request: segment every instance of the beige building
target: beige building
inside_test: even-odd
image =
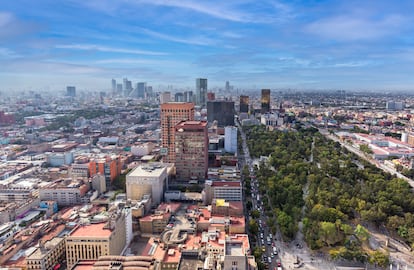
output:
[[[238,235],[227,236],[225,242],[225,252],[224,257],[223,270],[230,270],[239,269],[241,270],[256,269],[256,265],[250,254],[250,248],[248,238],[248,236],[244,234],[236,234]]]
[[[69,171],[70,175],[73,179],[83,178],[87,179],[89,176],[89,163],[83,163],[81,164],[75,163],[73,164],[72,164]]]
[[[40,243],[39,248],[29,256],[26,258],[27,270],[45,270],[52,269],[64,260],[65,256],[65,242],[64,238],[56,237],[44,243]]]
[[[106,223],[101,223],[86,225],[82,225],[78,227],[67,237],[66,242],[67,269],[71,269],[80,260],[97,260],[100,256],[107,255],[120,255],[126,244],[126,225],[125,214],[120,214],[115,218],[111,219]]]
[[[88,198],[86,195],[89,190],[89,186],[82,181],[67,179],[55,181],[44,187],[40,188],[39,193],[39,198],[44,201],[56,201],[59,206],[69,206],[88,202]]]
[[[154,164],[147,164],[137,167],[127,174],[126,179],[126,185],[127,199],[139,201],[143,199],[144,195],[150,195],[152,200],[152,205],[159,205],[163,199],[163,195],[165,188],[167,180],[168,174],[168,165],[160,163],[156,163]]]
[[[223,199],[230,202],[235,201],[242,201],[242,186],[240,181],[214,181],[208,180],[205,182],[204,197],[204,204],[211,204],[214,199]]]
[[[95,174],[91,179],[92,188],[95,190],[97,190],[99,194],[105,193],[106,191],[106,183],[105,178],[104,176],[100,174]]]
[[[139,219],[141,233],[146,234],[154,234],[162,233],[165,229],[168,223],[171,216],[171,213],[162,213],[160,214],[156,214],[143,217]]]
[[[154,264],[154,259],[150,256],[101,256],[94,264],[92,270],[113,269],[114,266],[118,266],[122,269],[129,270],[127,269],[134,270],[150,270],[155,269]]]

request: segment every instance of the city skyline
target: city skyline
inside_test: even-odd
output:
[[[144,81],[154,86],[194,87],[194,78],[208,78],[210,88],[224,87],[227,80],[240,89],[264,88],[279,89],[293,88],[299,90],[314,89],[324,89],[414,91],[414,79],[411,74],[414,61],[412,14],[414,3],[401,0],[397,5],[388,1],[297,1],[293,3],[286,1],[177,1],[148,0],[126,1],[85,1],[73,0],[61,2],[57,5],[51,0],[35,1],[23,1],[3,2],[0,15],[0,91],[39,90],[65,90],[69,84],[79,89],[98,90],[111,90],[111,78],[119,80],[125,77],[138,81]]]

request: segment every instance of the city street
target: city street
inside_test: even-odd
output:
[[[254,166],[254,162],[251,157],[246,141],[246,137],[237,120],[236,122],[241,133],[244,163],[248,166],[250,174],[252,190],[251,189],[253,210],[259,210],[260,216],[257,220],[259,227],[259,231],[257,237],[257,245],[260,247],[264,247],[264,254],[261,261],[267,266],[265,267],[272,270],[291,269],[297,268],[313,270],[322,269],[339,269],[325,255],[321,254],[318,256],[312,255],[309,249],[303,240],[303,236],[300,231],[295,240],[289,243],[284,242],[279,231],[276,232],[276,236],[271,234],[268,224],[268,219],[263,210],[263,199],[259,193],[259,183],[255,175]],[[363,268],[351,268],[354,269],[365,269]],[[313,159],[312,155],[309,159]]]

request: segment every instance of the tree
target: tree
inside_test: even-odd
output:
[[[251,200],[248,200],[246,203],[246,207],[249,212],[252,208],[253,204],[252,204]]]
[[[367,229],[363,226],[359,224],[356,227],[355,231],[354,231],[356,236],[357,236],[359,240],[363,242],[369,239],[369,233]]]
[[[367,154],[372,154],[373,152],[369,147],[369,146],[365,144],[362,144],[359,146],[359,150]]]
[[[257,219],[260,217],[260,211],[256,210],[251,211],[251,214],[252,218]]]
[[[251,234],[256,235],[258,234],[259,228],[257,223],[255,219],[250,219],[249,222],[249,230]]]
[[[319,233],[320,239],[324,242],[329,246],[331,246],[338,242],[340,239],[341,238],[337,231],[335,223],[329,222],[320,222],[319,225]]]
[[[390,262],[389,259],[389,255],[383,253],[379,251],[375,251],[371,256],[369,260],[370,263],[372,264],[376,264],[382,267],[386,267],[388,266]]]
[[[295,230],[293,222],[293,218],[287,214],[283,211],[280,211],[278,214],[277,218],[280,229],[284,236],[289,237],[287,238],[292,238],[295,232]]]

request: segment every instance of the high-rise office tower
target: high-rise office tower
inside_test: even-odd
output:
[[[176,154],[175,163],[177,180],[182,180],[186,181],[193,180],[205,180],[207,176],[208,164],[208,146],[207,121],[182,121],[175,126],[175,146]]]
[[[171,92],[167,91],[168,92],[164,92],[160,94],[160,104],[163,104],[171,101]]]
[[[226,91],[230,91],[230,85],[229,81],[226,81],[225,88]]]
[[[206,106],[207,96],[207,79],[203,78],[197,78],[196,81],[196,105],[198,105],[204,107]]]
[[[116,89],[117,87],[117,93],[118,95],[122,95],[123,89],[123,85],[121,84],[117,84]]]
[[[194,103],[194,98],[193,91],[185,91],[184,94],[184,102],[190,102]]]
[[[145,97],[146,87],[147,87],[146,84],[148,83],[144,82],[138,82],[137,85],[137,97],[139,98],[143,98]]]
[[[152,86],[146,86],[145,89],[145,97],[146,99],[150,99],[153,98],[154,95]]]
[[[209,123],[211,123],[215,120],[216,120],[219,127],[232,126],[234,125],[234,114],[235,116],[234,102],[232,101],[220,101],[216,100],[218,101],[208,101],[207,104],[207,119]]]
[[[240,107],[239,112],[242,113],[248,113],[249,111],[249,96],[241,95],[240,98]]]
[[[132,90],[133,90],[132,87],[132,82],[130,81],[126,78],[123,79],[123,84],[124,96],[129,96]]]
[[[162,141],[162,145],[161,154],[164,155],[164,161],[175,163],[175,127],[180,121],[194,120],[194,103],[167,103],[161,104],[161,123]]]
[[[226,152],[231,153],[236,153],[238,144],[237,143],[237,131],[238,133],[237,127],[231,126],[226,126],[225,129],[225,136],[224,147]]]
[[[114,79],[112,79],[111,83],[112,83],[111,87],[112,85],[112,93],[115,93],[116,91],[116,80]]]
[[[74,86],[67,86],[66,91],[66,96],[71,97],[75,97],[76,95],[76,87]]]
[[[182,92],[177,92],[175,95],[175,102],[184,102],[184,96]]]
[[[261,92],[261,112],[262,114],[271,112],[270,111],[270,89],[262,89]]]

